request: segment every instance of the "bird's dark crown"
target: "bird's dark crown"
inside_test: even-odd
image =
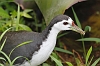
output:
[[[47,39],[47,35],[49,34],[49,32],[53,26],[55,24],[63,20],[68,20],[69,18],[69,16],[65,15],[59,15],[55,17],[51,20],[51,21],[49,25],[48,24],[47,28],[41,33],[44,34]]]
[[[65,15],[59,15],[55,17],[51,20],[51,21],[49,25],[54,25],[54,24],[63,20],[68,20],[69,18],[69,16]]]

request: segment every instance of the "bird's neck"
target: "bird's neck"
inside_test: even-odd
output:
[[[42,35],[44,36],[44,40],[48,38],[53,38],[57,37],[57,36],[60,31],[60,30],[57,29],[53,27],[47,27],[46,29],[42,31]]]
[[[51,40],[55,39],[55,41],[58,34],[60,31],[56,29],[53,27],[52,27],[50,31],[49,29],[49,32],[47,36],[47,39],[51,39]]]

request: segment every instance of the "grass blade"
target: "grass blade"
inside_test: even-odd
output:
[[[1,52],[3,48],[7,38],[6,37],[2,44],[0,48],[0,50]]]
[[[100,42],[100,38],[84,38],[76,40],[79,41],[96,41],[94,42],[99,43]]]
[[[8,61],[10,65],[11,66],[12,66],[11,63],[11,61],[9,57],[2,51],[0,51],[1,54],[5,56],[5,57]]]
[[[7,31],[8,31],[13,27],[9,28],[2,33],[0,37],[0,42],[1,40]]]
[[[9,55],[9,57],[10,57],[13,51],[17,48],[24,45],[29,43],[33,41],[27,41],[25,42],[24,42],[18,45],[14,48],[12,49]]]
[[[50,56],[52,60],[54,60],[57,65],[58,66],[63,66],[61,62],[62,61],[57,60],[55,57],[51,56]]]
[[[75,12],[73,6],[72,9],[76,22],[76,23],[78,26],[78,27],[82,28],[82,27],[78,18]],[[84,54],[84,57],[86,57],[86,54],[85,45],[83,41],[82,42]],[[83,38],[82,34],[81,37]]]
[[[73,53],[67,50],[62,49],[57,47],[55,47],[54,50],[58,51],[69,54],[73,55]]]
[[[57,36],[57,39],[69,33],[70,32],[66,32]]]
[[[4,66],[4,65],[0,63],[0,66]]]
[[[29,60],[29,59],[25,57],[21,56],[16,57],[12,62],[12,66],[16,60],[20,58],[25,58],[28,62]]]
[[[94,55],[90,60],[90,62],[88,62],[88,66],[90,66],[91,63],[94,57]]]
[[[0,60],[2,60],[6,61],[6,59],[2,57],[0,57]]]
[[[20,16],[20,7],[18,3],[18,5],[17,16],[17,20],[16,27],[16,31],[18,31],[19,24]]]
[[[73,66],[72,63],[68,62],[65,63],[69,65],[67,66]]]
[[[79,20],[72,6],[72,10],[76,21],[76,23],[78,26],[78,27],[82,28]]]
[[[91,65],[92,66],[96,66],[96,64],[100,61],[100,57]]]
[[[87,53],[86,57],[86,61],[85,64],[87,65],[90,55],[92,51],[92,46],[91,46]]]

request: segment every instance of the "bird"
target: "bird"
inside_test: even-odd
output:
[[[66,15],[58,15],[54,17],[49,24],[43,31],[39,33],[40,32],[26,31],[9,31],[4,35],[2,40],[0,42],[1,45],[2,43],[3,42],[5,38],[7,38],[4,46],[2,50],[4,52],[8,55],[9,55],[9,54],[13,48],[26,41],[33,41],[29,43],[22,46],[16,48],[12,53],[10,57],[11,61],[12,60],[16,57],[18,56],[22,56],[27,58],[30,60],[28,61],[24,58],[20,58],[15,61],[14,66],[37,66],[41,64],[47,60],[52,52],[56,44],[56,40],[58,33],[62,31],[66,31],[70,30],[74,31],[83,35],[85,35],[85,31],[82,30],[82,29],[75,25],[74,21],[71,19],[72,18]]]

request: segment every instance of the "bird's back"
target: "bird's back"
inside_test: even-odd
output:
[[[27,59],[31,59],[32,56],[35,51],[39,51],[37,50],[39,49],[43,39],[41,38],[43,38],[40,33],[33,32],[21,31],[17,31],[13,32],[7,32],[4,36],[1,42],[0,41],[0,45],[1,45],[6,37],[7,37],[6,43],[5,44],[3,50],[8,56],[9,54],[13,48],[14,48],[20,44],[25,42],[30,41],[30,43],[24,45],[17,48],[12,52],[11,56],[11,60],[12,60],[16,57],[19,56],[23,56],[29,58]],[[19,58],[18,61],[17,59],[15,63],[21,63],[24,61],[22,60],[26,58]],[[39,38],[39,42],[38,40]]]

